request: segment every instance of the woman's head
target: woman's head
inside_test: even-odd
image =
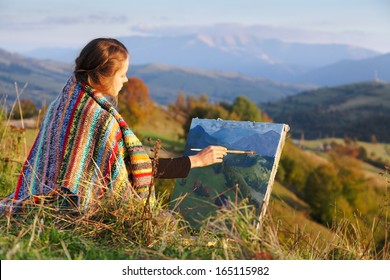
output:
[[[77,79],[84,83],[88,84],[98,90],[111,96],[116,96],[123,85],[127,80],[126,74],[128,69],[129,57],[127,49],[122,43],[115,39],[107,38],[99,38],[91,41],[83,48],[79,56],[76,60],[76,64],[74,72]]]

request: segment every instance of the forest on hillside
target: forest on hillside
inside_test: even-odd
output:
[[[368,82],[366,83],[353,84],[331,88],[322,88],[317,90],[304,92],[272,103],[262,104],[259,106],[276,122],[281,122],[290,124],[292,136],[298,139],[303,138],[307,139],[330,138],[334,137],[341,138],[347,137],[362,141],[390,143],[390,134],[388,128],[390,121],[390,84],[381,82]]]

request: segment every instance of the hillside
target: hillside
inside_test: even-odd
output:
[[[29,83],[27,89],[20,98],[30,99],[39,104],[43,102],[47,103],[51,102],[65,83],[73,69],[70,64],[60,63],[48,60],[39,60],[26,57],[16,54],[7,52],[0,49],[0,99],[6,98],[10,102],[14,102],[16,95],[14,83],[17,82],[19,88],[22,88],[25,83]]]
[[[338,87],[326,88],[305,92],[271,103],[261,105],[262,110],[268,113],[275,122],[280,122],[289,124],[294,138],[302,138],[311,139],[327,137],[337,137],[342,138],[346,136],[355,137],[359,140],[364,141],[371,141],[373,136],[380,142],[390,143],[390,134],[388,130],[388,125],[390,122],[390,84],[379,82],[370,82],[366,83],[352,84]]]
[[[308,86],[278,83],[262,78],[249,77],[236,73],[230,73],[189,69],[163,65],[131,65],[128,75],[141,78],[149,88],[152,99],[157,103],[167,105],[175,100],[178,93],[182,91],[189,95],[198,96],[203,93],[208,95],[210,100],[218,102],[222,100],[230,102],[238,96],[243,95],[257,102],[266,102],[275,100],[312,88]],[[10,103],[15,99],[14,81],[18,83],[20,88],[28,81],[28,88],[21,98],[27,98],[39,103],[43,102],[50,103],[62,88],[72,71],[72,65],[53,61],[34,59],[0,50],[0,97],[8,96]]]
[[[245,76],[238,73],[233,73],[210,71],[204,71],[186,68],[182,68],[165,65],[146,65],[130,67],[129,76],[136,76],[142,79],[148,86],[152,96],[155,101],[160,104],[168,104],[175,100],[179,92],[183,92],[188,95],[198,96],[205,93],[211,101],[218,102],[222,100],[232,102],[237,96],[246,96],[255,102],[264,102],[277,100],[287,96],[296,94],[301,91],[314,88],[312,86],[287,84],[274,82],[263,78],[257,78]]]

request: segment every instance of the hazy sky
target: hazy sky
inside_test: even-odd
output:
[[[384,52],[390,52],[390,1],[386,0],[223,0],[196,0],[192,1],[176,0],[107,0],[0,0],[0,47],[10,51],[25,51],[40,47],[49,47],[58,46],[79,48],[91,39],[99,36],[114,37],[148,33],[177,35],[191,30],[202,31],[210,25],[217,29],[216,23],[234,23],[236,28],[241,30],[260,25],[261,29],[251,28],[265,36],[265,27],[270,27],[266,36],[293,41],[294,39],[307,42],[336,43],[340,42],[358,45]],[[225,33],[230,30],[225,28]]]

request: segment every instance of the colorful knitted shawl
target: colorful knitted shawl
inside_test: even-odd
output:
[[[134,190],[143,198],[147,197],[152,178],[152,168],[151,161],[138,138],[134,134],[111,103],[100,93],[89,86],[76,81],[75,77],[71,77],[60,94],[49,107],[41,125],[39,133],[20,174],[15,192],[7,198],[14,203],[36,195],[46,194],[59,187],[65,187],[78,196],[82,208],[87,208],[93,197],[99,197],[108,190],[113,190],[117,195]],[[3,209],[12,204],[2,201],[0,205]]]

